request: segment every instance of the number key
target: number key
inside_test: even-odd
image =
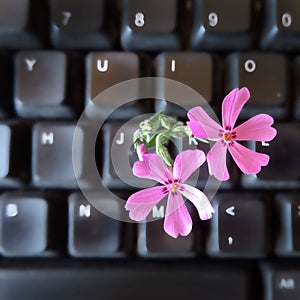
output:
[[[235,0],[220,1],[216,0],[194,0],[194,19],[193,30],[191,40],[192,48],[198,50],[198,49],[213,50],[249,49],[251,45],[251,38],[250,34],[251,22],[252,6],[250,0],[241,1]]]
[[[268,0],[264,1],[265,5],[265,9],[264,10],[265,14],[264,19],[263,32],[261,42],[261,47],[265,49],[276,50],[284,50],[288,51],[293,50],[300,50],[300,42],[299,38],[300,30],[300,2],[293,0]]]
[[[175,0],[166,0],[162,1],[158,0],[153,0],[150,2],[147,0],[123,0],[122,32],[121,43],[125,49],[136,50],[148,50],[152,51],[163,50],[175,50],[180,48],[180,41],[177,29],[179,7],[179,1]]]

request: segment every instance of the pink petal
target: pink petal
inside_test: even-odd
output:
[[[247,88],[243,88],[241,89],[235,89],[228,94],[224,99],[222,105],[222,116],[223,128],[229,127],[232,129],[234,126],[239,115],[241,110],[247,101],[249,100],[250,96],[249,90]]]
[[[182,196],[178,193],[170,193],[168,199],[165,219],[164,224],[164,231],[174,238],[177,238],[179,234],[183,236],[187,236],[191,232],[192,228],[192,220],[190,215],[184,203]]]
[[[174,161],[173,174],[174,179],[179,179],[180,182],[184,182],[187,178],[189,178],[192,173],[202,165],[205,161],[206,160],[204,152],[196,149],[197,150],[187,150],[179,154]]]
[[[157,154],[143,154],[143,161],[138,161],[134,163],[133,168],[133,174],[138,177],[143,178],[151,179],[157,181],[163,184],[165,180],[172,180],[172,177],[164,164],[161,159]]]
[[[228,149],[232,156],[234,160],[243,173],[248,174],[256,174],[260,172],[262,166],[266,166],[268,164],[269,160],[269,156],[265,154],[255,152],[243,146],[236,142],[233,145],[228,147]]]
[[[137,154],[140,161],[144,160],[143,159],[143,155],[145,154],[148,154],[148,151],[145,145],[143,144],[138,144],[137,147]]]
[[[218,139],[220,138],[219,133],[220,135],[220,131],[222,131],[222,127],[209,116],[208,115],[201,107],[193,107],[187,114],[187,115],[190,120],[187,124],[191,130],[194,135],[199,138]]]
[[[199,214],[201,220],[207,220],[212,218],[212,213],[214,213],[215,212],[210,202],[204,193],[199,190],[196,188],[186,184],[182,184],[181,186],[185,189],[179,191],[181,194],[193,203],[197,210]]]
[[[154,187],[142,190],[135,193],[129,197],[125,206],[125,210],[129,210],[129,215],[132,220],[139,221],[145,219],[155,205],[162,199],[166,196],[166,193],[162,191],[164,191],[164,186],[156,186],[158,187]]]
[[[218,141],[211,149],[208,153],[207,155],[207,159],[209,171],[210,175],[212,175],[216,177],[219,181],[225,181],[229,179],[230,178],[226,164],[226,160],[227,146],[223,144],[223,142],[222,141]]]
[[[274,128],[270,126],[274,123],[274,119],[270,116],[266,114],[260,114],[248,120],[234,129],[236,133],[236,140],[243,140],[266,141],[270,141],[276,136],[277,132],[275,128]]]

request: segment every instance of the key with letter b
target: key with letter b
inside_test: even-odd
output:
[[[50,223],[49,208],[47,200],[39,195],[22,194],[12,193],[5,193],[0,199],[0,251],[3,255],[11,257],[46,256],[51,254],[49,246],[52,246],[51,240],[49,232],[54,229],[53,227],[49,228]],[[55,222],[59,222],[57,217]],[[60,232],[64,229],[60,227]],[[58,239],[57,234],[54,239]]]

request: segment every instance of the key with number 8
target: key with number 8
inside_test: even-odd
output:
[[[178,29],[179,20],[177,13],[183,11],[180,7],[183,1],[171,0],[166,0],[162,1],[158,0],[154,0],[150,2],[146,0],[123,0],[122,28],[121,41],[123,48],[131,50],[148,50],[152,51],[171,50],[175,50],[179,49],[181,45]]]

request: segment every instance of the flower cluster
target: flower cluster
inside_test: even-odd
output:
[[[179,235],[186,236],[192,231],[192,220],[184,202],[183,197],[187,198],[196,208],[201,220],[211,219],[214,210],[205,194],[196,188],[184,183],[190,176],[197,169],[207,160],[210,175],[221,181],[227,181],[230,177],[226,164],[227,150],[241,171],[246,174],[258,174],[262,167],[267,165],[270,159],[268,155],[255,152],[241,145],[238,141],[253,141],[270,142],[276,135],[276,130],[271,126],[274,122],[273,118],[266,114],[260,114],[235,127],[236,122],[243,107],[250,98],[250,94],[247,88],[233,90],[225,98],[222,105],[222,126],[215,121],[200,107],[194,107],[187,114],[189,120],[186,126],[170,117],[159,114],[141,124],[141,130],[137,131],[134,140],[139,160],[133,165],[133,172],[135,176],[154,180],[160,183],[161,185],[142,190],[131,195],[127,201],[125,208],[129,211],[129,215],[132,220],[140,221],[146,218],[156,204],[167,196],[168,198],[164,224],[164,231],[176,239]],[[202,150],[189,150],[181,152],[173,161],[169,154],[165,145],[170,138],[179,138],[187,135],[203,142],[214,141],[215,143],[206,156]],[[156,154],[148,153],[148,147],[156,146]],[[150,135],[154,130],[155,134]]]

